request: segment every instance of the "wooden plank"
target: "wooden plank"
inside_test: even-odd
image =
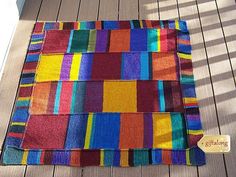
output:
[[[159,1],[159,5],[160,17],[161,20],[174,19],[178,19],[178,12],[176,0],[166,0],[164,1]]]
[[[187,177],[198,177],[197,172],[197,168],[192,166],[171,166],[170,171],[170,176],[173,177],[182,177],[186,176]]]
[[[199,4],[199,10],[202,24],[203,28],[203,34],[204,36],[209,63],[214,93],[216,104],[217,111],[220,127],[220,134],[229,134],[232,138],[232,142],[231,147],[233,150],[236,146],[234,138],[235,138],[234,127],[236,126],[236,122],[233,119],[235,112],[234,105],[236,104],[235,91],[235,83],[233,77],[231,68],[227,52],[226,44],[224,42],[224,38],[222,30],[220,27],[209,30],[204,30],[204,26],[209,26],[213,24],[220,24],[220,22],[215,1],[210,1],[203,4]],[[236,164],[233,159],[235,159],[236,153],[235,151],[230,152],[232,153],[225,155],[226,162],[228,167],[226,168],[231,171],[229,175],[233,176],[235,174],[231,173],[231,172],[235,172],[235,168],[232,166]],[[207,15],[202,15],[200,14],[205,13],[211,10],[211,14]],[[213,60],[218,57],[219,55],[222,58],[216,62]],[[202,172],[199,168],[199,174],[203,176]],[[226,169],[220,169],[223,171]]]
[[[83,177],[110,177],[111,175],[111,168],[109,167],[84,167],[83,170]]]
[[[2,77],[0,85],[0,100],[4,100],[4,104],[0,106],[1,117],[0,132],[0,147],[2,147],[11,115],[12,109],[17,91],[19,79],[20,79],[20,75],[26,54],[29,41],[34,24],[34,21],[37,17],[41,2],[41,0],[26,0],[21,17],[16,29],[6,62],[6,64],[4,68]],[[25,166],[0,166],[1,176],[5,177],[9,176],[16,177],[24,176]]]
[[[76,21],[77,19],[78,11],[80,0],[62,0],[60,9],[58,17],[58,21]]]
[[[85,177],[110,177],[111,175],[111,169],[113,168],[109,167],[84,167],[82,171],[82,176]]]
[[[43,0],[43,1],[40,11],[38,18],[38,21],[56,21],[56,20],[58,13],[58,12],[60,5],[61,0]]]
[[[203,40],[199,18],[196,4],[195,0],[190,1],[188,0],[178,0],[179,6],[180,17],[187,17],[188,26],[190,31],[191,41],[193,48],[192,54],[193,66],[194,70],[193,70],[196,83],[196,89],[197,97],[199,101],[200,110],[202,123],[206,134],[219,134],[219,130],[216,117],[216,113],[213,95],[210,77],[208,65],[206,58],[206,54],[203,42]],[[220,169],[224,168],[222,155],[214,156],[216,155],[207,155],[207,165],[203,167],[200,167],[203,172],[203,169],[206,176],[210,171],[213,176],[221,175],[219,176],[223,176],[226,174]],[[191,175],[196,176],[196,172]]]
[[[139,0],[139,18],[142,20],[148,19],[151,20],[155,20],[159,19],[158,4],[156,0]]]
[[[1,166],[0,169],[1,173],[1,177],[24,177],[24,167],[20,166]]]
[[[81,0],[80,8],[79,11],[78,20],[81,21],[92,21],[97,20],[98,14],[99,4],[99,0]]]
[[[82,169],[78,167],[74,167],[60,166],[55,166],[54,176],[52,177],[78,177],[82,176]]]
[[[118,18],[118,7],[119,1],[117,0],[100,0],[100,5],[98,19],[101,20],[117,20]]]
[[[117,167],[113,167],[112,170],[112,177],[141,177],[141,167],[131,167],[127,168]]]
[[[168,177],[169,177],[169,170],[168,165],[152,165],[150,166],[142,166],[142,173],[141,171],[142,177]]]
[[[120,0],[119,7],[119,20],[134,20],[139,18],[138,11],[138,0]]]
[[[44,165],[46,166],[28,166],[26,171],[25,173],[25,177],[33,177],[42,176],[43,173],[43,177],[52,177],[53,175],[53,173],[52,166],[48,166]]]

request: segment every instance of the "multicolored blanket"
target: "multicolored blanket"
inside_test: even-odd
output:
[[[185,21],[167,21],[134,20],[130,21],[102,21],[80,22],[37,22],[34,28],[21,76],[18,94],[5,143],[3,153],[3,164],[48,164],[78,166],[118,166],[122,167],[155,164],[205,165],[205,155],[197,146],[197,142],[203,135],[198,105],[196,97],[194,79],[192,70],[190,36]]]

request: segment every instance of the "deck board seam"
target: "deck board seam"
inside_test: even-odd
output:
[[[97,20],[99,20],[100,8],[100,1],[102,0],[99,0],[98,5],[97,16]]]
[[[78,7],[76,20],[78,21],[80,8],[81,4],[81,1],[83,0],[79,0],[79,2]]]
[[[159,21],[160,19],[160,15],[159,4],[159,0],[155,1],[157,2],[158,16]]]
[[[26,177],[27,171],[27,169],[28,165],[26,165],[24,172],[24,177]]]
[[[61,9],[61,5],[63,0],[60,0],[60,1],[57,14],[56,21],[58,21],[59,14]]]
[[[140,20],[140,0],[137,0],[138,4],[138,20]]]
[[[120,11],[120,0],[118,0],[118,21],[120,19],[119,15]]]
[[[176,3],[178,15],[178,19],[180,20],[180,13],[178,0],[176,0]]]

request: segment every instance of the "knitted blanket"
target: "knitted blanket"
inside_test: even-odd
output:
[[[192,68],[190,39],[188,29],[185,21],[131,20],[133,21],[100,21],[78,22],[37,22],[32,33],[30,43],[21,76],[19,89],[3,151],[3,163],[7,165],[14,164],[31,164],[35,165],[44,164],[79,166],[118,166],[125,167],[130,166],[162,164],[205,165],[205,154],[197,146],[197,142],[203,135],[196,95]]]

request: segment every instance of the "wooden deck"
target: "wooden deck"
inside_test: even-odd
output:
[[[0,166],[0,177],[76,177],[111,177],[155,177],[159,176],[164,177],[206,177],[210,176],[215,177],[233,177],[236,173],[236,111],[236,76],[236,7],[235,0],[26,0],[22,16],[16,31],[4,71],[0,86],[0,98],[1,102],[0,109],[1,116],[0,131],[0,146],[2,145],[7,129],[13,106],[19,79],[31,33],[35,21],[65,21],[88,20],[115,20],[138,19],[183,19],[187,20],[191,35],[191,40],[193,48],[193,57],[194,73],[197,87],[197,96],[199,100],[202,121],[205,134],[229,134],[232,140],[231,153],[224,155],[207,155],[207,165],[200,167],[196,167],[164,165],[127,168],[90,167],[82,168],[59,166]]]

